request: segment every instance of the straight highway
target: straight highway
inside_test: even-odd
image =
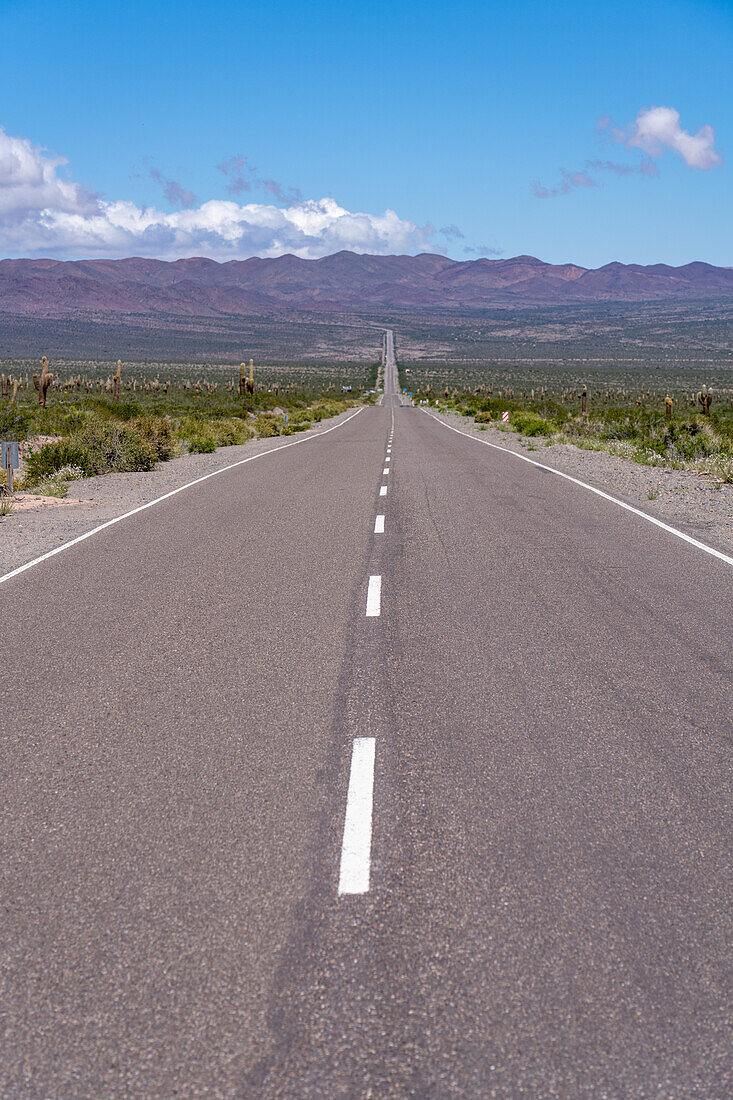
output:
[[[0,985],[0,1095],[14,1098],[199,1097],[728,1097],[733,1086],[730,962],[731,693],[731,565],[580,486],[450,429],[419,408],[400,405],[392,334],[388,335],[383,404],[363,409],[330,431],[223,473],[140,512],[0,584],[3,646]]]

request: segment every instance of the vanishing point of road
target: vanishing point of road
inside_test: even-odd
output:
[[[584,486],[450,429],[422,409],[400,403],[392,334],[388,334],[382,403],[347,415],[331,429],[243,463],[126,519],[0,583],[3,631],[0,985],[0,1096],[14,1099],[207,1097],[495,1097],[722,1098],[733,1094],[731,1032],[731,563]]]

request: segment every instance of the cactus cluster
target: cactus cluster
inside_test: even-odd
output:
[[[701,405],[703,414],[707,416],[710,412],[710,408],[713,398],[712,390],[703,385],[701,389],[696,396],[697,403]]]
[[[10,376],[6,377],[3,373],[0,377],[0,393],[3,399],[9,399],[9,405],[15,404],[19,387],[19,380]]]
[[[246,375],[246,365],[244,362],[240,363],[239,384],[239,395],[252,394],[255,392],[254,376],[254,370],[253,359],[249,360],[249,376]]]

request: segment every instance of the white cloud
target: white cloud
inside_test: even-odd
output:
[[[674,108],[661,106],[641,110],[626,137],[626,144],[630,147],[637,147],[653,157],[659,157],[666,147],[679,154],[689,167],[703,170],[712,168],[722,164],[723,160],[714,147],[715,137],[713,129],[708,123],[700,127],[696,134],[692,134],[680,127],[680,113]]]
[[[211,200],[195,207],[165,213],[153,207],[139,207],[129,200],[106,201],[58,174],[67,161],[31,144],[27,139],[9,136],[0,128],[0,253],[5,255],[82,256],[110,256],[140,255],[171,259],[201,254],[220,260],[275,256],[288,252],[304,258],[316,258],[342,249],[374,253],[431,251],[432,226],[421,227],[389,210],[380,215],[349,212],[330,197],[304,201],[292,201],[286,206],[253,203],[241,205],[233,201]]]
[[[67,163],[65,158],[47,155],[45,151],[32,145],[27,139],[9,136],[0,127],[0,226],[14,219],[22,220],[47,208],[65,212],[83,211],[90,212],[95,208],[95,197],[91,195],[80,185],[64,179],[58,175],[58,168]]]

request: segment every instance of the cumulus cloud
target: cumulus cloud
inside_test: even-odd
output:
[[[88,192],[82,185],[72,182],[59,175],[58,169],[68,163],[65,158],[48,154],[45,150],[33,146],[27,139],[9,136],[0,127],[0,224],[11,224],[22,221],[29,216],[39,216],[45,209],[53,209],[63,213],[73,213],[92,214],[97,207],[97,197]]]
[[[652,107],[641,109],[632,125],[624,129],[615,126],[610,116],[604,115],[596,120],[595,129],[602,147],[607,147],[609,141],[642,151],[644,155],[640,162],[625,164],[603,159],[586,160],[584,170],[572,172],[563,171],[561,181],[556,187],[548,187],[535,180],[531,185],[534,196],[540,199],[547,199],[569,194],[578,189],[596,186],[596,182],[587,172],[610,172],[620,177],[634,175],[656,177],[660,174],[657,160],[668,149],[680,155],[689,167],[702,170],[710,169],[723,164],[723,159],[714,147],[715,139],[713,128],[706,123],[694,135],[681,128],[679,111],[670,107]]]
[[[710,169],[722,164],[723,160],[714,147],[715,137],[713,128],[708,124],[702,125],[695,135],[680,127],[680,114],[675,108],[660,106],[641,110],[631,128],[626,140],[627,146],[640,148],[651,157],[660,157],[665,149],[669,149],[680,155],[688,166],[695,169],[704,170]]]
[[[380,215],[347,211],[331,197],[294,201],[292,190],[280,192],[291,200],[287,206],[217,200],[187,206],[183,199],[196,199],[188,192],[171,191],[172,200],[185,208],[166,213],[153,207],[139,207],[128,199],[106,200],[58,173],[67,162],[22,138],[10,137],[0,128],[0,252],[6,255],[81,256],[109,256],[140,255],[171,259],[201,254],[222,260],[293,253],[303,258],[315,258],[343,249],[374,253],[431,251],[432,226],[420,227],[389,209]],[[241,168],[234,162],[232,182],[243,176],[246,165],[242,157]],[[264,181],[270,191],[273,195],[276,181]],[[164,184],[176,184],[161,177]]]
[[[616,127],[608,115],[597,119],[596,131],[603,138],[609,138],[615,143],[642,150],[650,158],[659,158],[668,149],[678,154],[690,168],[707,170],[723,164],[723,159],[715,149],[715,136],[713,128],[708,124],[702,125],[695,135],[683,129],[680,123],[680,113],[675,108],[663,106],[641,109],[632,124],[625,128]]]

